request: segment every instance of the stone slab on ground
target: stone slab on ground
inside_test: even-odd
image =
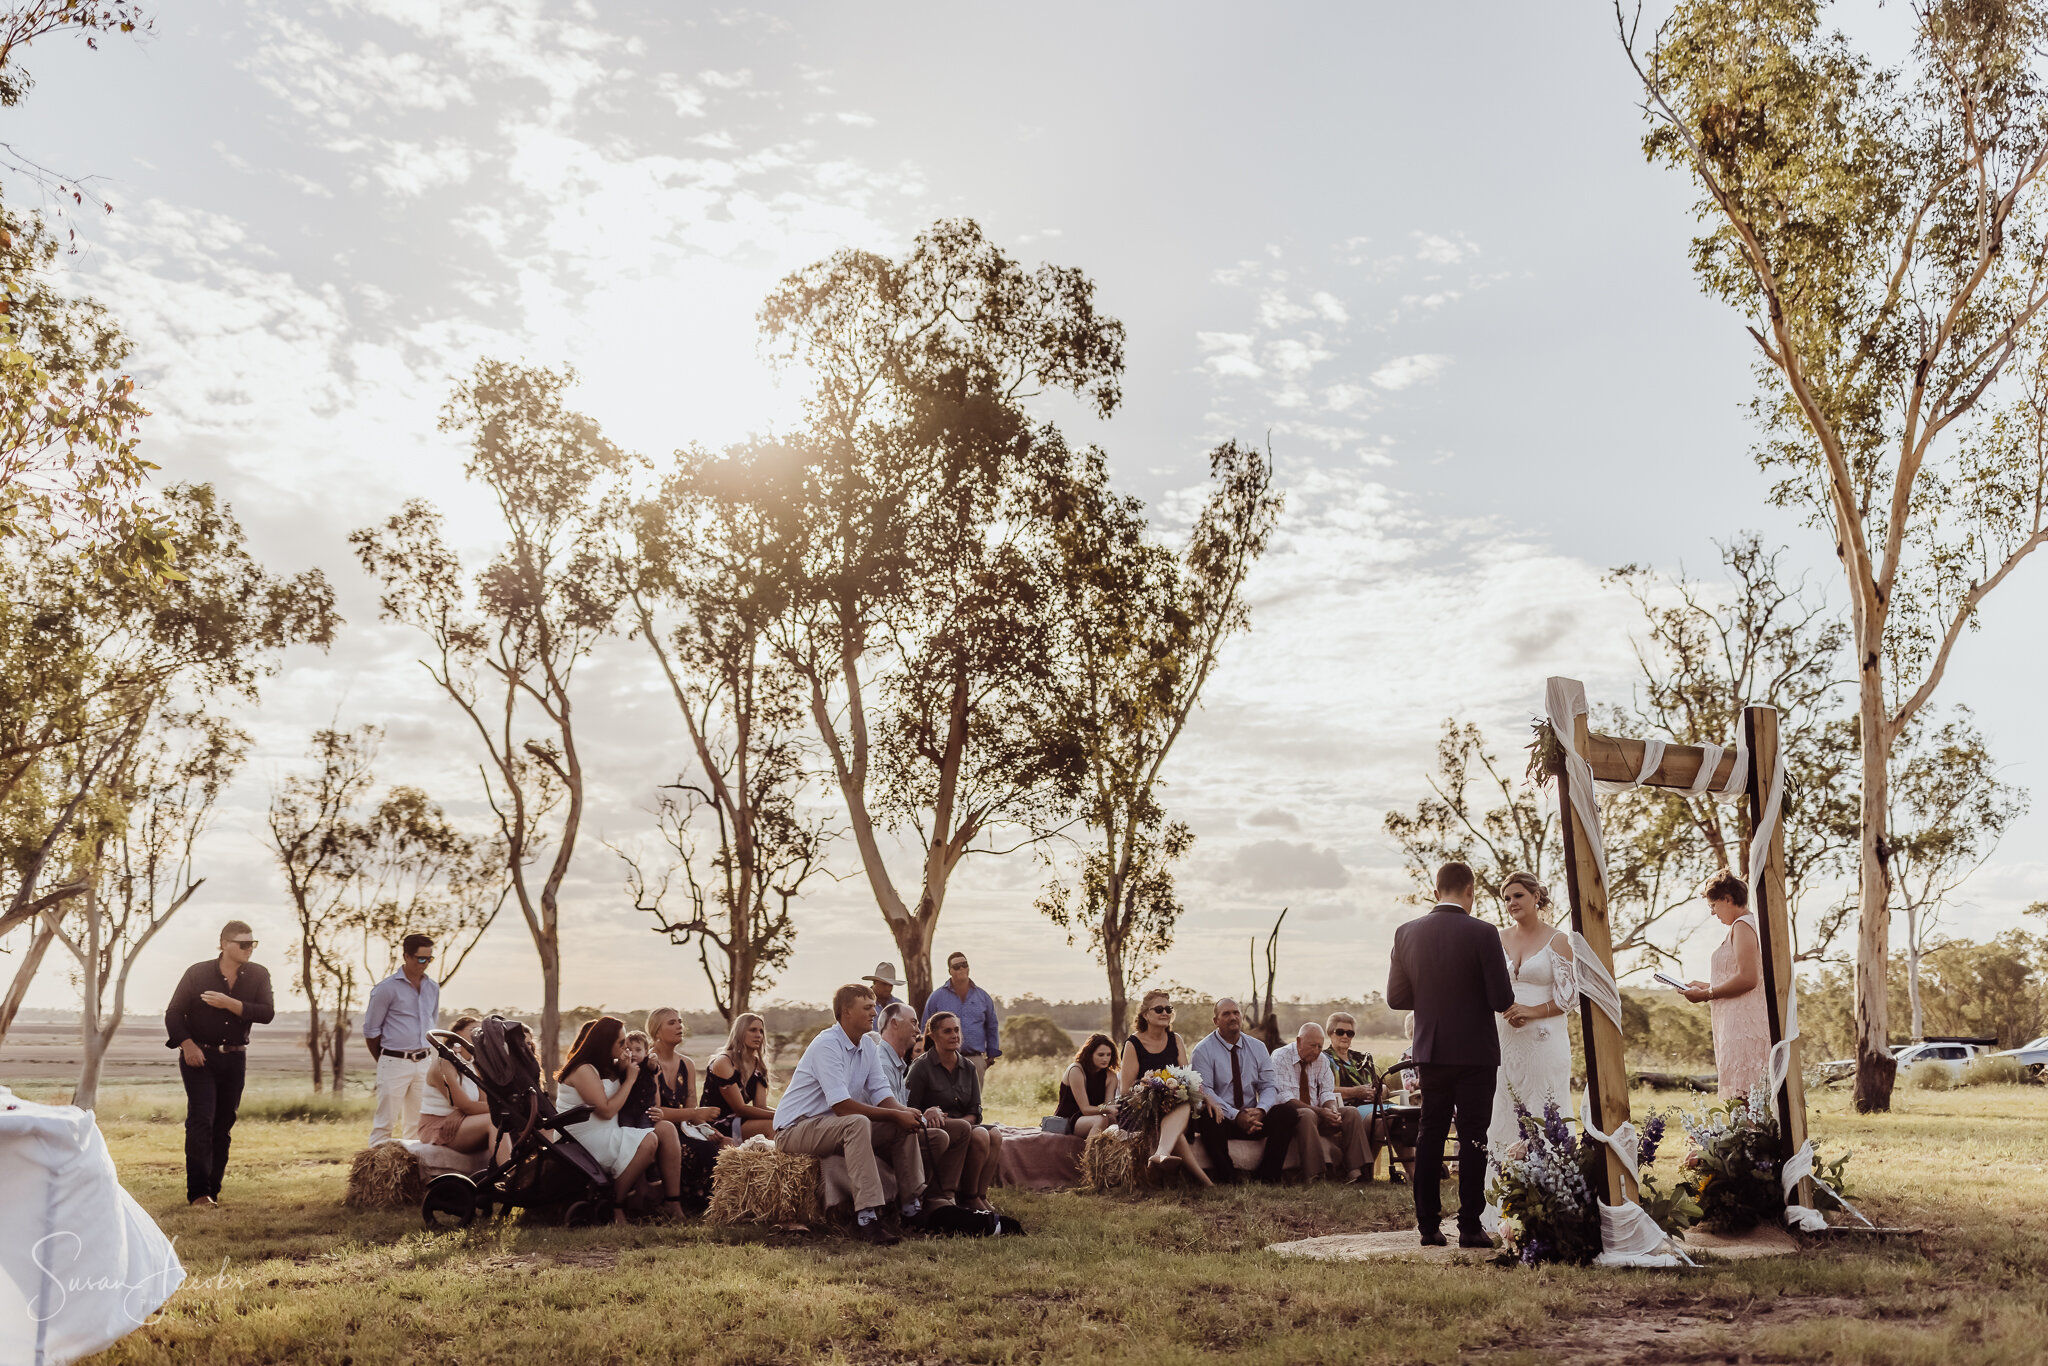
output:
[[[1779,1226],[1761,1224],[1741,1233],[1716,1234],[1697,1227],[1687,1231],[1683,1241],[1686,1251],[1693,1255],[1704,1253],[1723,1259],[1742,1260],[1795,1254],[1800,1246],[1791,1233]]]
[[[1385,1260],[1472,1264],[1482,1262],[1496,1254],[1490,1250],[1458,1248],[1453,1241],[1442,1247],[1423,1247],[1415,1230],[1390,1231],[1329,1235],[1270,1245],[1267,1250],[1284,1255],[1343,1261]]]

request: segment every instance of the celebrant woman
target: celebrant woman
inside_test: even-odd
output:
[[[1730,929],[1727,936],[1711,957],[1710,982],[1691,981],[1683,993],[1693,1003],[1709,1003],[1720,1097],[1746,1096],[1753,1087],[1766,1079],[1771,1044],[1762,981],[1762,953],[1756,918],[1748,909],[1748,887],[1742,879],[1725,870],[1710,880],[1703,892],[1715,917]]]
[[[1182,1038],[1171,1027],[1174,1011],[1168,993],[1157,989],[1147,992],[1141,1000],[1139,1030],[1128,1038],[1119,1075],[1119,1095],[1129,1095],[1141,1076],[1165,1067],[1188,1067],[1191,1052]],[[1160,1117],[1158,1140],[1148,1164],[1155,1179],[1185,1170],[1204,1186],[1214,1185],[1197,1161],[1185,1135],[1192,1115],[1192,1101],[1184,1101]]]

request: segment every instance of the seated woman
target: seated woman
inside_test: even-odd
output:
[[[592,1117],[563,1127],[563,1131],[585,1149],[613,1179],[614,1198],[621,1202],[658,1160],[664,1194],[664,1217],[680,1217],[680,1148],[674,1126],[664,1119],[649,1130],[622,1128],[617,1117],[638,1078],[639,1068],[627,1061],[623,1021],[605,1015],[582,1026],[558,1074],[556,1106],[559,1112],[587,1104]],[[626,1223],[623,1207],[615,1208],[615,1223]]]
[[[1767,1079],[1771,1043],[1766,1005],[1762,988],[1762,953],[1756,918],[1747,908],[1748,888],[1744,880],[1725,870],[1710,880],[1703,892],[1713,913],[1730,931],[1711,959],[1711,982],[1692,981],[1683,994],[1691,1002],[1709,1004],[1720,1097],[1746,1096],[1753,1087]]]
[[[490,1144],[493,1132],[488,1103],[482,1099],[477,1084],[461,1074],[448,1060],[437,1055],[428,1070],[420,1105],[419,1130],[421,1141],[467,1153],[484,1151]],[[456,1020],[449,1031],[471,1042],[480,1021],[475,1016],[462,1016]],[[456,1050],[468,1062],[470,1055],[468,1049]]]
[[[1379,1074],[1372,1054],[1352,1048],[1358,1032],[1355,1017],[1348,1012],[1334,1012],[1324,1025],[1340,1103],[1358,1109],[1367,1122],[1367,1153],[1370,1164],[1376,1164],[1379,1149],[1387,1145],[1393,1117],[1385,1111],[1389,1085]],[[1390,1180],[1399,1184],[1403,1179],[1398,1161],[1390,1161]],[[1373,1165],[1368,1165],[1361,1180],[1373,1181]]]
[[[679,1176],[683,1206],[700,1212],[709,1205],[716,1155],[729,1141],[710,1126],[717,1116],[716,1107],[692,1103],[698,1093],[690,1062],[679,1047],[688,1034],[678,1011],[671,1006],[649,1011],[648,1024],[654,1047],[648,1063],[655,1080],[655,1104],[647,1112],[650,1119],[672,1123],[680,1141]]]
[[[1115,1046],[1107,1035],[1099,1033],[1090,1036],[1079,1050],[1063,1078],[1055,1115],[1069,1121],[1070,1133],[1084,1137],[1113,1119],[1117,1097],[1120,1093],[1114,1068],[1116,1061]]]
[[[766,1026],[759,1014],[743,1013],[733,1019],[726,1045],[708,1059],[701,1104],[717,1109],[713,1126],[736,1141],[760,1135],[772,1136],[774,1111],[767,1104],[770,1083],[765,1058]]]
[[[994,1126],[983,1124],[980,1075],[971,1061],[962,1054],[962,1028],[958,1017],[949,1011],[937,1011],[926,1020],[929,1048],[910,1068],[906,1082],[909,1108],[919,1112],[935,1109],[950,1119],[968,1119],[974,1127],[968,1133],[969,1146],[957,1191],[938,1193],[952,1195],[960,1206],[985,1211],[992,1209],[986,1194],[999,1168],[1002,1138]]]
[[[1191,1054],[1183,1039],[1170,1028],[1174,1012],[1168,993],[1157,989],[1146,992],[1140,1004],[1140,1029],[1128,1039],[1119,1076],[1119,1093],[1128,1093],[1142,1075],[1169,1066],[1187,1067]],[[1161,1118],[1158,1141],[1148,1164],[1155,1178],[1185,1171],[1206,1187],[1214,1183],[1196,1160],[1186,1135],[1191,1116],[1191,1106],[1183,1103]]]

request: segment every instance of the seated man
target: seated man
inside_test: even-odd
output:
[[[1336,1141],[1339,1148],[1338,1164],[1348,1184],[1371,1174],[1372,1152],[1367,1139],[1367,1124],[1357,1109],[1342,1104],[1337,1094],[1334,1069],[1324,1051],[1324,1030],[1311,1020],[1300,1025],[1294,1041],[1272,1055],[1278,1107],[1294,1107],[1300,1111],[1296,1130],[1304,1181],[1319,1179],[1325,1170],[1323,1135]]]
[[[924,1185],[919,1135],[923,1118],[897,1100],[888,1085],[875,1044],[869,1039],[875,1012],[873,990],[858,983],[840,987],[832,1000],[836,1021],[808,1045],[775,1111],[775,1143],[781,1151],[814,1156],[843,1155],[855,1190],[857,1233],[865,1239],[887,1247],[901,1240],[883,1221],[884,1194],[877,1165],[878,1154],[890,1161],[895,1171],[903,1216],[914,1219],[921,1211],[919,1196]]]
[[[1217,1000],[1212,1018],[1216,1029],[1192,1048],[1191,1064],[1204,1080],[1203,1109],[1196,1132],[1217,1178],[1234,1182],[1242,1179],[1229,1158],[1228,1143],[1233,1138],[1258,1139],[1264,1148],[1254,1175],[1262,1182],[1278,1182],[1302,1112],[1296,1107],[1274,1108],[1277,1092],[1271,1058],[1262,1042],[1243,1032],[1242,1008],[1230,997]]]
[[[1333,1068],[1338,1098],[1346,1108],[1355,1108],[1366,1121],[1367,1161],[1362,1179],[1371,1182],[1378,1149],[1388,1143],[1394,1118],[1379,1108],[1387,1100],[1388,1084],[1379,1077],[1372,1055],[1351,1048],[1357,1032],[1356,1019],[1346,1011],[1333,1013],[1324,1026],[1327,1039],[1325,1053]],[[1397,1184],[1404,1182],[1399,1165],[1390,1161],[1390,1181]],[[1411,1148],[1408,1160],[1414,1160]]]
[[[925,1127],[922,1132],[925,1167],[931,1178],[924,1191],[927,1206],[953,1204],[969,1152],[973,1120],[950,1118],[935,1106],[924,1110]],[[915,1042],[921,1037],[915,1009],[905,1001],[893,999],[879,1009],[877,1031],[872,1035],[887,1081],[896,1099],[910,1109],[908,1079]]]

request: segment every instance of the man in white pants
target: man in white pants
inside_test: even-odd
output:
[[[428,1070],[434,1055],[427,1033],[438,1026],[438,984],[426,971],[433,958],[433,940],[427,935],[414,933],[404,939],[399,970],[377,983],[370,993],[363,1024],[365,1042],[377,1064],[375,1111],[369,1146],[395,1139],[417,1139],[420,1106]]]

